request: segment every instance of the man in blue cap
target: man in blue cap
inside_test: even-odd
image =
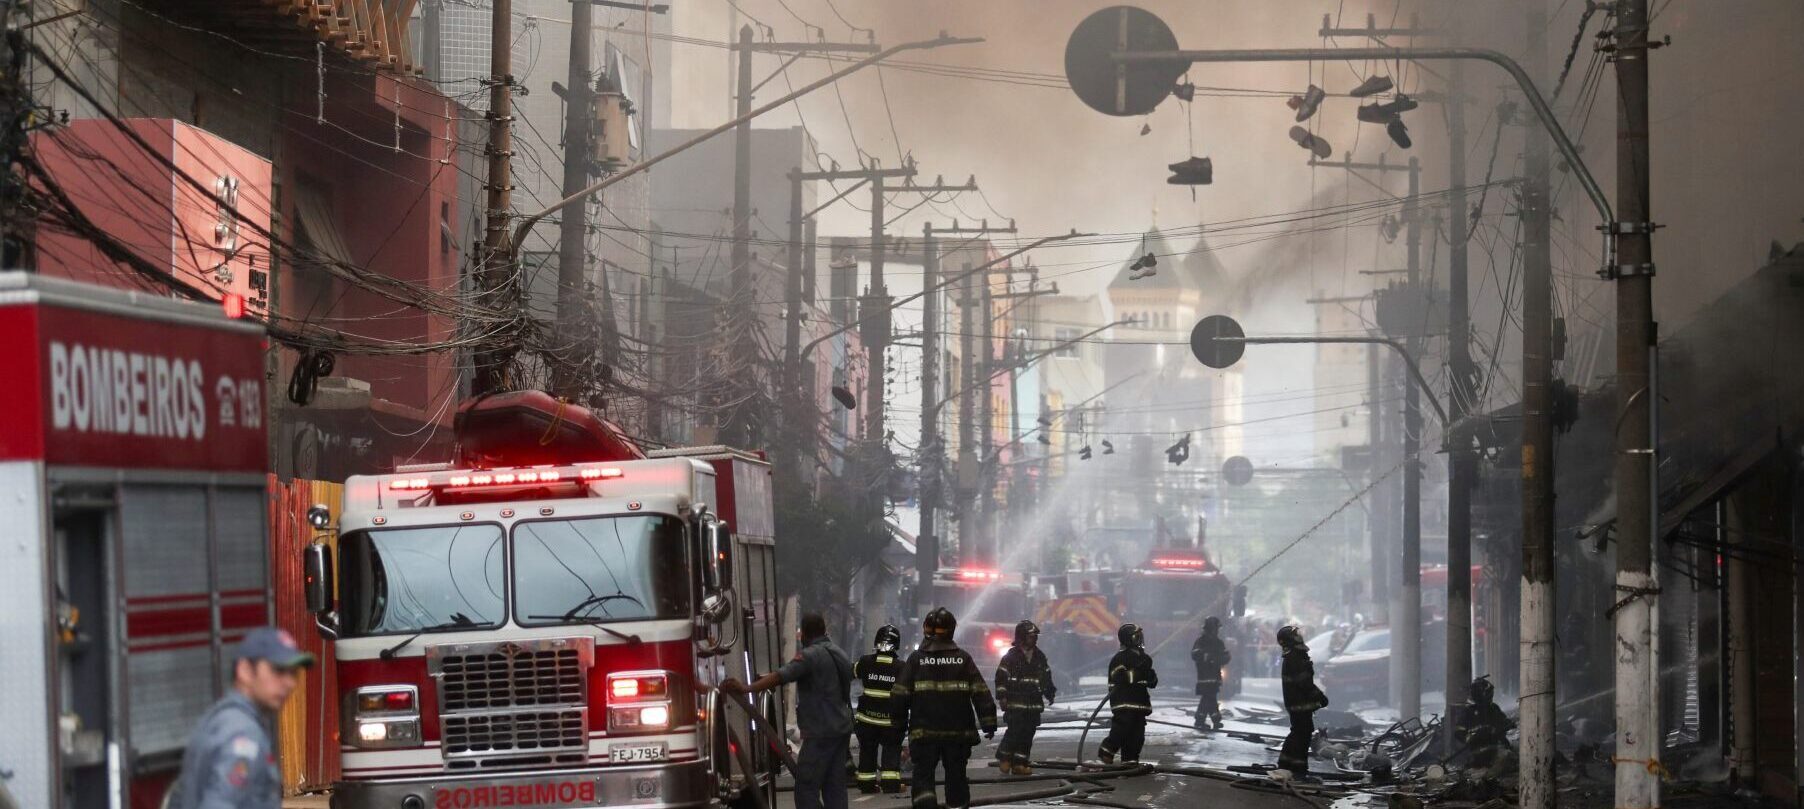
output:
[[[292,636],[284,630],[265,627],[249,632],[239,645],[234,659],[232,688],[203,717],[188,740],[181,771],[168,809],[279,809],[281,800],[280,772],[272,742],[271,724],[298,684],[297,670],[312,665],[314,657],[298,648]]]

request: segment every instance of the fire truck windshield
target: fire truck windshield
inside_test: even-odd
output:
[[[501,526],[491,524],[462,525],[362,530],[345,533],[340,542],[340,597],[344,635],[351,636],[408,633],[454,628],[496,627],[506,618],[503,597],[505,582]]]
[[[1125,591],[1129,615],[1142,621],[1165,620],[1190,620],[1201,611],[1212,610],[1218,613],[1225,611],[1229,605],[1220,598],[1223,588],[1217,581],[1188,576],[1135,576]]]
[[[515,617],[521,625],[602,621],[611,622],[686,617],[690,606],[690,574],[682,521],[670,516],[648,515],[521,522],[514,527],[514,555],[516,590]]]

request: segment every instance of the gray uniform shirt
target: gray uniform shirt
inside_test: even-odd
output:
[[[189,737],[179,778],[169,809],[279,809],[281,796],[279,768],[263,714],[248,698],[233,689],[205,714]]]
[[[813,640],[801,649],[795,658],[781,667],[777,672],[780,683],[797,685],[797,724],[803,739],[850,735],[853,729],[850,696],[852,665],[847,655],[823,635]]]

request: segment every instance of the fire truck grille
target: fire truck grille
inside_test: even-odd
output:
[[[587,717],[585,708],[550,711],[468,715],[443,717],[443,750],[447,759],[482,759],[482,766],[533,763],[544,760],[552,761],[583,760],[587,745]]]
[[[442,731],[442,749],[447,768],[457,770],[511,768],[585,762],[588,748],[588,672],[593,660],[593,640],[588,638],[554,638],[442,645],[426,649],[430,674],[436,679]]]
[[[583,705],[586,701],[585,673],[579,650],[571,648],[533,650],[500,648],[488,653],[448,655],[441,659],[439,685],[443,710],[448,713],[562,705]]]

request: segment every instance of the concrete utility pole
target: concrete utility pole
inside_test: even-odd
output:
[[[928,592],[937,569],[939,552],[938,509],[940,500],[944,450],[939,431],[940,316],[939,265],[940,258],[933,224],[923,224],[922,260],[923,264],[923,290],[920,451],[918,486],[920,507],[920,521],[916,545],[917,594]],[[921,605],[910,605],[918,615]]]
[[[1404,516],[1402,566],[1399,593],[1400,601],[1393,632],[1393,683],[1398,682],[1396,666],[1401,665],[1400,716],[1406,719],[1421,716],[1422,650],[1420,559],[1421,553],[1420,516],[1422,465],[1418,457],[1421,437],[1420,391],[1414,385],[1406,387],[1403,430],[1404,476]],[[1408,354],[1413,358],[1421,355],[1422,327],[1426,325],[1427,299],[1420,276],[1421,212],[1419,204],[1420,168],[1418,159],[1412,156],[1408,164],[1408,191],[1403,207],[1403,216],[1406,221],[1407,263],[1412,326],[1407,337]]]
[[[1393,650],[1390,660],[1390,699],[1404,719],[1421,716],[1421,658],[1420,517],[1422,468],[1418,459],[1422,429],[1420,391],[1417,385],[1406,385],[1401,446],[1405,470],[1403,477],[1401,570],[1391,610]],[[1421,234],[1420,185],[1421,170],[1418,158],[1411,157],[1407,164],[1357,163],[1347,159],[1337,163],[1311,160],[1308,165],[1380,173],[1398,171],[1407,172],[1408,190],[1403,200],[1402,215],[1406,227],[1408,313],[1405,354],[1413,358],[1421,356],[1423,330],[1427,320],[1427,301],[1420,275]]]
[[[1621,219],[1613,229],[1616,263],[1606,271],[1617,283],[1617,384],[1620,420],[1616,430],[1614,488],[1617,510],[1617,600],[1614,617],[1616,746],[1615,807],[1642,809],[1659,805],[1659,764],[1662,735],[1657,721],[1658,667],[1653,644],[1654,608],[1659,588],[1653,569],[1653,537],[1658,528],[1657,326],[1653,318],[1651,287],[1654,271],[1650,193],[1648,0],[1619,0],[1613,46],[1618,78],[1617,193]]]
[[[487,148],[486,216],[482,266],[477,283],[479,299],[498,311],[511,311],[516,307],[510,291],[513,285],[509,279],[513,264],[513,247],[509,240],[508,223],[511,205],[511,95],[513,83],[511,75],[511,34],[512,0],[492,0],[490,94],[490,107],[486,114],[489,124],[489,141]],[[474,355],[472,393],[479,396],[506,390],[506,370],[519,346],[494,345],[477,350]]]
[[[865,330],[861,337],[868,354],[868,370],[866,416],[866,434],[868,439],[881,444],[885,439],[887,348],[890,342],[892,302],[884,276],[885,264],[885,193],[897,192],[938,193],[976,190],[974,179],[961,186],[948,186],[938,181],[932,186],[907,185],[898,187],[885,187],[886,172],[872,170],[869,174],[871,193],[871,223],[870,288],[861,301],[865,314],[862,318]],[[914,175],[914,165],[910,162],[903,177]]]
[[[723,319],[735,321],[743,317],[749,326],[756,321],[749,315],[752,304],[752,269],[750,265],[751,195],[751,125],[752,79],[751,72],[753,29],[748,24],[739,28],[734,119],[739,121],[734,131],[735,160],[732,239],[730,254],[730,291]],[[752,446],[754,440],[751,411],[757,409],[746,402],[738,402],[731,406],[721,440],[732,446]],[[755,380],[756,346],[747,329],[745,333],[731,333],[729,351],[734,357],[732,374],[745,380]],[[755,382],[745,387],[755,390]]]
[[[565,213],[559,224],[560,234],[556,315],[562,350],[553,365],[552,393],[562,398],[573,400],[583,393],[575,363],[592,349],[586,331],[578,327],[587,305],[584,299],[587,263],[587,203]],[[574,194],[588,184],[590,176],[593,111],[593,80],[590,75],[593,6],[586,2],[571,3],[571,26],[567,81],[564,100],[566,105],[562,191],[565,195]],[[612,306],[611,301],[603,300],[603,306]]]
[[[1557,801],[1554,779],[1555,648],[1554,643],[1556,604],[1553,534],[1554,515],[1553,396],[1549,165],[1547,140],[1539,127],[1526,129],[1525,174],[1520,197],[1523,267],[1523,385],[1521,450],[1523,561],[1520,632],[1520,806],[1524,809],[1552,809]],[[1527,0],[1527,49],[1525,70],[1533,81],[1544,79],[1547,71],[1546,40],[1546,0]]]
[[[1451,67],[1446,112],[1449,134],[1449,178],[1448,217],[1450,241],[1448,338],[1449,416],[1451,420],[1448,445],[1449,482],[1447,614],[1446,627],[1445,716],[1452,718],[1457,694],[1470,703],[1470,683],[1473,677],[1471,584],[1472,494],[1476,482],[1477,458],[1465,420],[1475,405],[1474,377],[1470,351],[1470,325],[1468,275],[1468,224],[1466,181],[1466,132],[1464,116],[1464,63],[1455,61]],[[1447,750],[1455,749],[1455,721],[1443,721],[1443,742]]]

